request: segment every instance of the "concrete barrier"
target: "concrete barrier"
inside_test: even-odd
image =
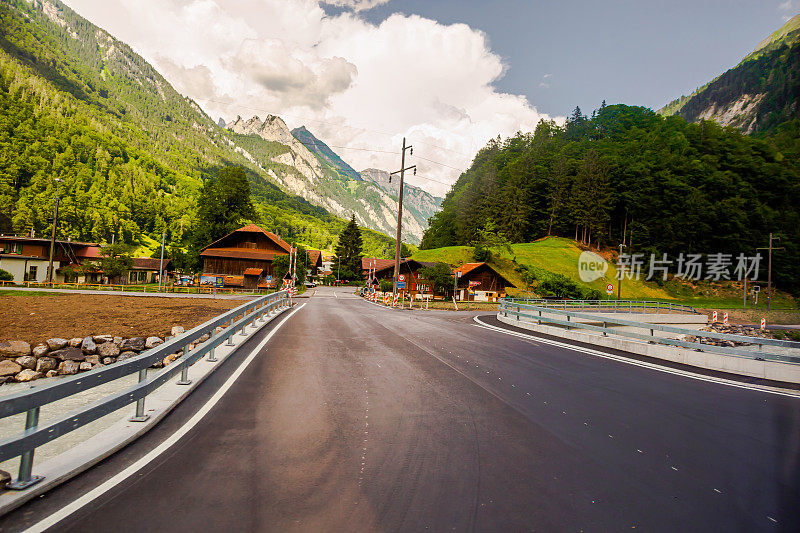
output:
[[[654,344],[612,335],[605,336],[601,334],[587,331],[571,330],[556,326],[542,325],[523,320],[516,320],[516,317],[506,317],[500,312],[497,320],[517,327],[569,340],[592,344],[598,346],[701,368],[745,376],[754,377],[789,383],[800,383],[800,364],[771,361],[761,361],[744,357],[697,351],[685,348]]]

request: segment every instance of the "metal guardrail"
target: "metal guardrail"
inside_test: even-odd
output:
[[[695,350],[760,360],[770,360],[793,363],[800,363],[800,342],[721,333],[683,328],[675,326],[649,323],[615,318],[608,315],[598,315],[569,311],[558,308],[524,304],[508,299],[502,299],[498,312],[507,318],[509,314],[520,320],[524,317],[540,324],[544,322],[569,328],[584,329],[600,332],[605,336],[609,334],[643,340],[649,343],[683,347]],[[738,347],[718,346],[701,342],[704,338],[736,342],[757,346],[757,351],[743,349]],[[655,331],[674,333],[698,338],[700,342],[695,342],[654,336]],[[774,346],[798,350],[797,355],[783,355],[763,351],[764,346]],[[649,330],[650,335],[609,327],[609,324]],[[572,318],[582,319],[602,323],[602,326],[574,321]],[[544,314],[564,316],[564,321]]]
[[[233,337],[237,332],[245,335],[246,327],[259,319],[263,322],[268,314],[292,306],[288,291],[280,291],[259,298],[235,308],[130,359],[58,380],[52,383],[0,397],[0,419],[26,412],[25,431],[0,441],[0,462],[20,455],[19,477],[6,487],[21,490],[41,481],[42,477],[32,475],[34,452],[36,448],[118,409],[136,401],[136,414],[129,420],[141,423],[149,418],[145,413],[145,397],[178,373],[182,373],[177,385],[189,385],[188,368],[207,353],[210,362],[218,361],[214,356],[214,349],[225,341],[227,346],[234,346]],[[138,383],[71,412],[39,425],[38,420],[41,406],[126,376],[138,372]],[[147,369],[157,362],[179,351],[184,353],[175,361],[153,376],[147,377]],[[209,338],[190,351],[190,344],[207,334]],[[222,332],[215,330],[224,325]]]
[[[563,300],[520,298],[507,298],[508,301],[531,305],[537,305],[548,308],[567,310],[586,310],[598,312],[629,313],[651,313],[660,314],[664,311],[668,314],[702,314],[691,306],[677,303],[655,301],[619,300]]]

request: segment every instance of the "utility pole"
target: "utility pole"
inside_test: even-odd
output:
[[[622,299],[621,298],[621,290],[622,280],[624,276],[624,269],[622,265],[621,259],[622,253],[622,249],[626,247],[626,245],[620,242],[619,247],[620,249],[618,259],[619,257],[619,263],[620,269],[618,273],[618,300]]]
[[[57,189],[55,200],[53,221],[49,256],[48,279],[49,284],[53,282],[53,268],[54,250],[58,215],[60,196],[60,185],[61,179],[55,178]]]
[[[773,240],[781,240],[780,237],[774,236],[773,237],[773,233],[769,233],[769,246],[766,248],[757,248],[757,250],[768,250],[768,285],[767,306],[767,310],[771,311],[772,289],[771,281],[772,259],[772,251],[783,250],[785,249],[783,247],[777,248],[773,248]]]
[[[413,146],[406,146],[406,139],[404,136],[401,157],[401,170],[390,173],[389,182],[391,182],[391,175],[400,174],[399,194],[396,239],[395,262],[393,280],[393,295],[397,295],[397,284],[400,266],[401,242],[401,227],[404,187],[404,171],[413,169],[416,175],[416,165],[405,168],[405,154],[406,150],[411,151],[409,155],[413,155]]]
[[[163,274],[164,252],[165,242],[166,230],[162,234],[162,242],[160,259],[159,278],[159,286],[158,291],[161,292],[162,288],[162,282]]]

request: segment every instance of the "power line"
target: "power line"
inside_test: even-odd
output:
[[[455,167],[452,166],[447,164],[436,161],[420,156],[412,156],[426,161],[429,162],[446,167],[463,172],[463,169]]]

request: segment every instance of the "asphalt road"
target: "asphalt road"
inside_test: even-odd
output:
[[[468,313],[392,311],[353,297],[344,289],[323,288],[289,319],[215,407],[188,434],[159,458],[55,527],[60,531],[519,531],[612,531],[635,528],[650,531],[791,531],[800,529],[800,399],[655,371],[477,327]],[[136,444],[89,472],[7,517],[3,529],[19,529],[52,512],[127,465],[179,427],[245,355],[202,385],[178,410]]]

